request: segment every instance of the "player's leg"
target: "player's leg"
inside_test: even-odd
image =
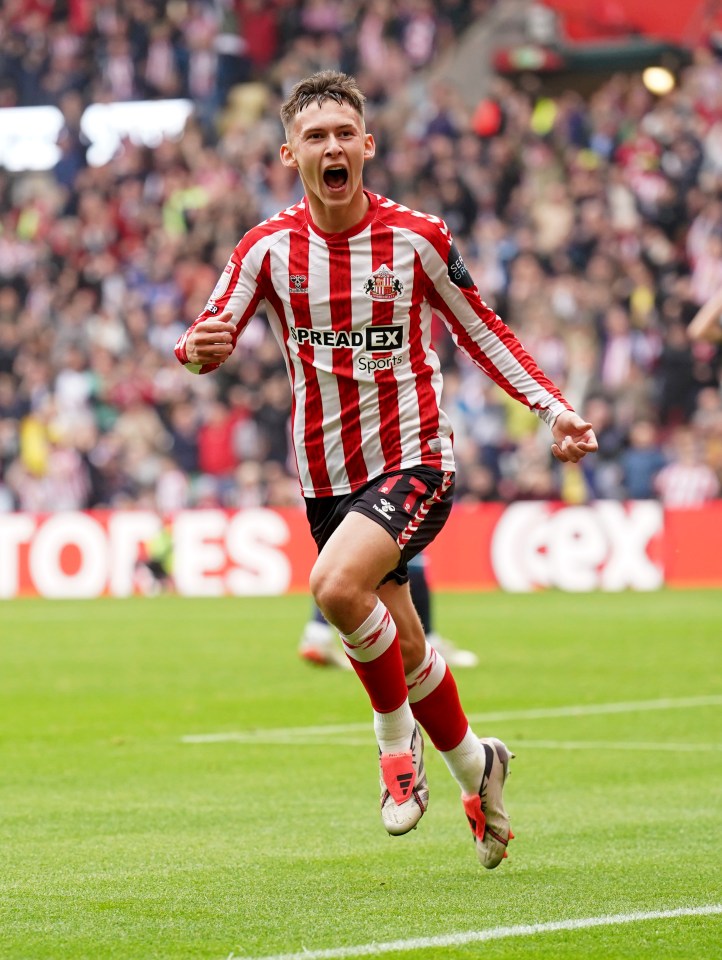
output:
[[[412,600],[420,618],[428,642],[439,652],[450,667],[457,668],[465,668],[478,666],[478,656],[472,651],[458,648],[452,641],[436,632],[434,628],[433,605],[431,591],[428,583],[426,569],[426,562],[424,554],[419,554],[408,561],[408,573]]]
[[[419,554],[408,561],[407,565],[411,598],[423,628],[424,634],[428,635],[433,631],[431,601],[431,596],[426,575],[426,563],[423,554]]]
[[[409,586],[392,581],[379,587],[378,593],[397,624],[405,667],[409,700],[412,712],[444,759],[450,772],[461,788],[463,806],[473,832],[478,857],[485,867],[492,868],[498,865],[504,857],[511,834],[508,816],[504,807],[502,793],[511,754],[503,743],[492,738],[480,739],[473,733],[461,704],[455,680],[444,658],[425,638],[422,624],[412,602]]]
[[[376,587],[399,563],[400,549],[387,528],[359,512],[349,512],[322,548],[311,574],[310,585],[316,602],[328,621],[340,631],[346,652],[370,699],[374,713],[374,728],[379,746],[382,790],[381,805],[382,820],[389,833],[399,835],[413,829],[425,810],[427,797],[418,789],[423,777],[423,742],[408,701],[404,668],[396,625],[385,605],[376,593]]]
[[[380,746],[382,750],[394,750],[412,734],[413,720],[407,701],[404,669],[396,627],[388,611],[376,594],[377,585],[399,562],[400,550],[388,532],[373,520],[357,512],[349,512],[323,547],[311,573],[310,585],[315,601],[326,618],[341,634],[345,650],[367,692],[376,713],[386,715],[401,711],[396,724],[379,721]]]
[[[461,704],[455,680],[443,657],[429,644],[412,600],[409,585],[390,581],[376,591],[393,616],[399,630],[400,644],[404,661],[409,699],[414,715],[424,728],[437,749],[444,754],[451,771],[464,792],[475,790],[479,784],[484,767],[484,753],[477,739],[471,733],[468,721]]]
[[[404,667],[406,674],[420,665],[424,658],[426,647],[426,639],[423,624],[411,597],[409,581],[400,584],[397,580],[390,580],[378,586],[376,593],[390,612],[397,626]]]
[[[298,653],[301,658],[310,664],[347,670],[352,669],[348,658],[338,644],[338,635],[336,631],[328,622],[314,602],[311,616],[305,625],[299,641]]]

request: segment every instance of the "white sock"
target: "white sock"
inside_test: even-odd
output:
[[[388,713],[379,713],[374,710],[374,729],[381,753],[393,753],[405,751],[409,749],[415,723],[408,699],[397,709]]]
[[[441,754],[448,768],[464,794],[471,795],[478,793],[486,762],[485,753],[479,740],[469,727],[464,737],[459,745],[451,750]]]

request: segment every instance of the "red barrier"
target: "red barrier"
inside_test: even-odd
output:
[[[630,502],[600,501],[583,507],[533,501],[504,505],[456,506],[443,532],[428,551],[430,581],[437,589],[502,589],[521,592],[552,587],[568,591],[654,590],[664,586],[722,586],[722,500],[698,509],[666,511],[655,501]],[[50,514],[0,514],[0,599],[26,595],[61,597],[127,596],[139,591],[137,563],[141,545],[161,528],[161,518],[154,512],[141,510]],[[191,596],[272,595],[306,590],[315,550],[302,509],[232,511],[206,509],[180,512],[171,519],[175,563],[174,574],[178,593]]]
[[[722,587],[722,501],[714,501],[701,508],[684,510],[667,510],[665,515],[664,560],[666,582],[672,586],[695,587]]]

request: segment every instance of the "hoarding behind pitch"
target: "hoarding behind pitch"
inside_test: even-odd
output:
[[[437,589],[502,589],[516,593],[551,588],[574,592],[597,590],[654,590],[665,586],[722,586],[722,500],[698,509],[665,511],[656,501],[600,501],[580,507],[533,500],[510,505],[490,504],[456,506],[443,532],[427,551],[430,581]],[[47,515],[20,513],[0,514],[0,599],[21,596],[76,598],[133,595],[138,589],[137,565],[142,547],[162,526],[162,518],[151,510],[55,513]],[[308,576],[316,554],[303,510],[254,509],[235,512],[216,509],[182,511],[168,520],[174,543],[174,577],[178,593],[185,596],[276,595],[307,590]]]

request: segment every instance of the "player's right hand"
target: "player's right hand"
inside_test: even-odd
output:
[[[556,459],[562,462],[578,463],[587,453],[592,453],[598,451],[598,442],[592,428],[592,424],[585,421],[574,412],[566,410],[559,415],[552,427],[552,433],[555,441],[552,445],[552,452]]]
[[[195,364],[222,363],[229,357],[233,350],[235,343],[236,327],[232,320],[232,311],[226,311],[218,317],[209,318],[196,324],[190,332],[186,340],[185,348],[188,361]]]

